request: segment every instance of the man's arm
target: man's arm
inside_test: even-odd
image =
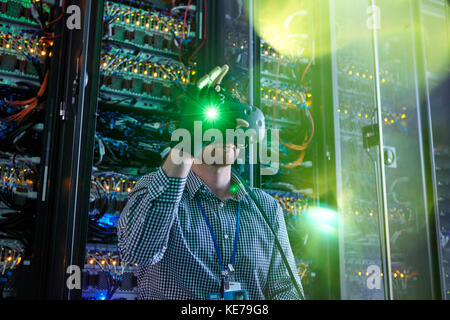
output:
[[[292,282],[288,272],[277,247],[274,242],[274,245],[269,272],[266,290],[267,294],[266,298],[269,300],[293,300],[304,299],[303,290],[298,274],[288,236],[283,212],[281,207],[277,202],[277,211],[274,228],[277,232],[277,236],[288,261],[291,267],[292,272],[298,285],[302,292],[302,296],[299,296]]]
[[[173,163],[170,153],[162,167],[155,172],[145,176],[140,179],[131,193],[130,193],[128,202],[122,212],[117,226],[118,232],[118,246],[123,260],[131,264],[148,265],[155,264],[161,260],[167,247],[170,231],[184,190],[187,177],[193,161],[190,155],[185,156],[185,161],[181,164],[177,164]],[[174,148],[171,152],[178,152]]]

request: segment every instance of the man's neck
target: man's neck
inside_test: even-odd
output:
[[[209,188],[221,201],[225,200],[231,197],[232,195],[230,191],[231,179],[231,166],[220,167],[212,166],[204,164],[192,164],[192,170]]]

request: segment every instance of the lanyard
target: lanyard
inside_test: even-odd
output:
[[[218,243],[212,228],[212,226],[199,199],[197,197],[197,203],[207,224],[211,234],[219,261],[221,268],[222,274],[222,278],[225,278],[227,273],[226,272],[226,268],[224,268],[222,261],[222,259],[218,245]],[[237,222],[233,252],[230,264],[232,267],[234,264],[235,256],[236,256],[238,240],[239,236],[240,214],[241,204],[239,200],[238,207]]]

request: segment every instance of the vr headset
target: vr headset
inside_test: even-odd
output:
[[[254,106],[241,103],[237,99],[233,97],[223,88],[219,84],[214,87],[207,87],[200,89],[196,86],[189,86],[175,101],[176,110],[178,110],[176,117],[179,122],[179,128],[187,127],[188,131],[196,120],[202,123],[202,136],[208,129],[216,129],[220,131],[225,140],[227,130],[235,130],[237,125],[236,119],[241,119],[240,123],[246,124],[239,127],[245,132],[253,130],[256,141],[248,141],[251,143],[260,141],[264,138],[265,132],[265,120],[264,115],[260,109]]]

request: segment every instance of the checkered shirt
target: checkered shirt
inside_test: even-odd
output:
[[[169,178],[160,167],[158,170],[141,178],[131,193],[117,225],[119,242],[118,246],[123,260],[131,264],[138,264],[138,285],[141,299],[153,299],[176,300],[182,299],[197,300],[207,299],[209,293],[220,292],[220,279],[221,269],[210,231],[196,201],[198,197],[213,228],[225,267],[230,261],[233,250],[237,218],[238,204],[241,200],[241,211],[239,237],[232,281],[240,282],[242,287],[247,293],[250,300],[300,299],[294,287],[274,241],[274,237],[256,206],[236,176],[232,175],[232,183],[240,187],[233,197],[223,201],[217,198],[197,175],[191,170],[187,178]],[[253,190],[270,220],[287,257],[299,287],[302,288],[289,242],[282,209],[278,202],[268,194],[258,189]]]

